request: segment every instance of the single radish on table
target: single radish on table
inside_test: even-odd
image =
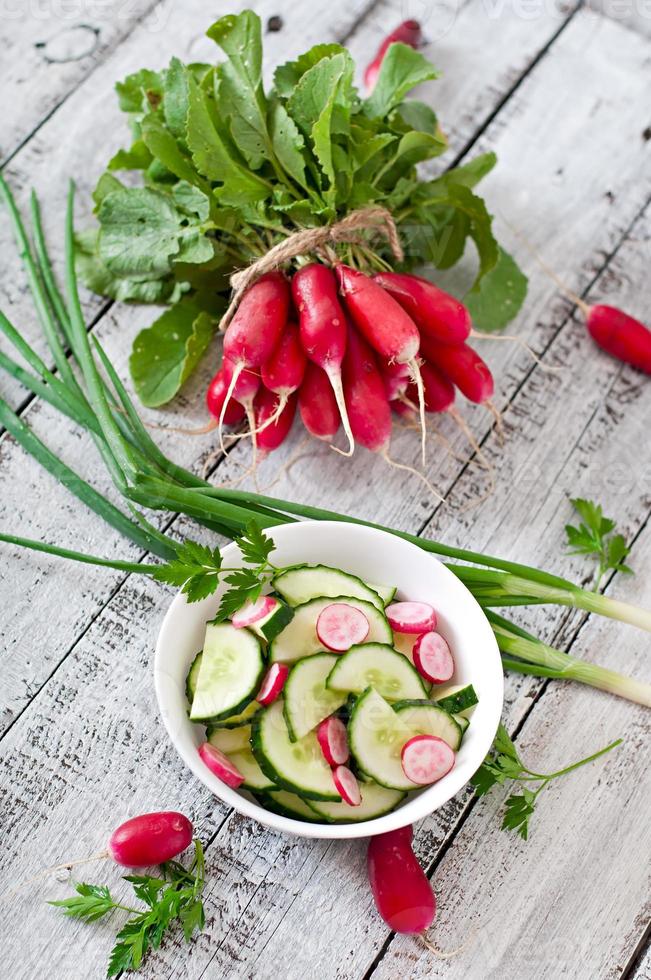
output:
[[[183,814],[173,811],[162,811],[144,814],[129,819],[114,831],[108,841],[108,855],[116,862],[127,867],[138,868],[161,864],[172,859],[190,846],[193,836],[193,825]]]
[[[364,82],[369,94],[375,86],[385,54],[392,43],[399,42],[415,48],[419,47],[422,42],[422,33],[420,23],[412,18],[398,25],[382,42],[373,61],[365,68]]]
[[[353,454],[354,441],[347,415],[342,386],[341,369],[346,348],[347,336],[346,316],[339,300],[336,277],[331,269],[321,264],[313,263],[299,269],[292,278],[292,293],[299,317],[301,343],[309,359],[325,371],[331,384],[349,445],[346,455]]]
[[[427,603],[414,601],[403,601],[393,603],[386,607],[385,614],[392,629],[402,633],[421,634],[435,629],[437,621],[436,613],[433,607]]]
[[[274,663],[268,669],[264,677],[259,691],[256,697],[256,701],[264,706],[269,705],[278,698],[282,691],[289,673],[289,668],[286,664]]]
[[[400,933],[423,934],[431,925],[436,915],[436,899],[430,882],[417,860],[412,850],[413,828],[408,826],[372,837],[368,845],[367,866],[370,885],[378,912],[389,928]]]
[[[579,304],[586,317],[586,327],[591,337],[600,348],[612,356],[651,375],[651,330],[641,322],[620,310],[610,306],[599,304],[593,306],[580,302]]]
[[[343,801],[350,806],[359,806],[361,803],[361,794],[358,782],[356,778],[350,769],[343,765],[339,765],[333,771],[333,780],[338,793],[341,795]]]
[[[292,323],[288,323],[270,359],[263,364],[261,370],[262,383],[266,389],[278,396],[275,412],[263,423],[266,427],[271,424],[280,416],[292,394],[299,389],[304,376],[306,357],[301,344],[297,326]]]
[[[429,337],[432,341],[452,345],[462,344],[470,335],[472,328],[472,322],[469,312],[463,303],[444,291],[428,280],[411,274],[384,272],[376,274],[374,278],[403,308],[415,322],[421,334]]]
[[[442,683],[451,679],[454,673],[454,661],[447,642],[440,634],[434,631],[428,631],[417,638],[413,648],[413,660],[417,670],[424,678],[435,684]]]
[[[340,765],[344,765],[349,759],[349,747],[346,727],[342,720],[335,715],[331,715],[319,724],[316,731],[318,741],[327,763],[333,768]]]
[[[439,780],[453,768],[455,760],[455,754],[451,747],[442,739],[432,735],[420,734],[409,739],[402,749],[401,754],[402,767],[406,777],[418,785],[429,785]]]
[[[209,770],[227,785],[233,788],[238,788],[244,781],[244,776],[223,752],[208,742],[206,742],[199,746],[198,752],[200,757]]]
[[[331,384],[325,371],[308,360],[303,381],[298,396],[299,411],[304,425],[308,432],[317,438],[330,442],[336,434],[340,425],[340,415],[335,396]]]
[[[370,630],[370,624],[363,612],[347,603],[340,602],[327,605],[319,615],[316,624],[316,631],[318,639],[328,649],[335,652],[343,652],[349,650],[351,646],[364,642]]]

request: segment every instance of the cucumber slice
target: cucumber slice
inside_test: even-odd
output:
[[[191,706],[193,700],[202,656],[202,651],[200,651],[193,660],[187,675],[185,689],[187,699]]]
[[[393,648],[402,654],[413,664],[413,648],[418,638],[415,634],[407,634],[394,631],[393,636]]]
[[[237,728],[246,723],[249,723],[253,717],[258,711],[262,710],[262,705],[254,700],[249,702],[242,711],[219,719],[212,719],[208,725],[208,738],[214,730],[221,729],[230,729]]]
[[[462,734],[462,728],[451,715],[434,702],[427,700],[404,700],[394,704],[393,709],[399,715],[400,719],[410,730],[413,735],[421,734],[437,736],[445,741],[456,752],[461,744]]]
[[[478,698],[472,684],[468,685],[461,685],[449,686],[439,692],[435,700],[440,707],[452,714],[464,712],[478,703]]]
[[[383,815],[393,810],[405,797],[405,793],[397,790],[386,788],[374,782],[361,782],[360,787],[362,801],[359,806],[353,807],[344,802],[332,803],[310,801],[308,805],[316,814],[330,822],[357,822],[375,818]]]
[[[215,729],[208,734],[207,741],[227,755],[239,751],[250,749],[251,725],[243,725],[230,729]]]
[[[353,647],[346,653],[339,656],[326,682],[328,689],[362,694],[369,686],[374,688],[381,696],[389,700],[400,700],[408,698],[424,699],[427,693],[419,674],[406,658],[386,644],[366,642]]]
[[[373,604],[364,600],[344,595],[334,596],[318,597],[294,608],[294,620],[270,643],[269,654],[271,662],[280,662],[291,663],[325,649],[316,634],[316,624],[319,615],[324,608],[334,602],[344,602],[362,611],[369,621],[369,631],[368,640],[383,643],[391,643],[392,633],[384,614]]]
[[[279,787],[312,799],[339,802],[341,798],[335,788],[331,770],[324,758],[316,736],[312,732],[295,742],[291,741],[284,717],[282,700],[278,699],[255,717],[252,726],[252,747],[254,755],[265,775]]]
[[[326,679],[337,661],[337,654],[316,654],[298,661],[291,670],[284,687],[284,715],[291,740],[296,741],[317,727],[322,720],[337,711],[347,700],[347,693],[331,691],[326,688]]]
[[[459,725],[461,729],[462,736],[462,740],[470,724],[469,719],[459,714],[452,715],[455,720]]]
[[[310,822],[319,822],[319,818],[307,803],[297,795],[284,790],[275,789],[255,797],[261,805],[265,808],[281,815]]]
[[[202,658],[198,674],[196,689],[190,713],[191,720],[198,721],[223,718],[242,710],[254,697],[258,690],[264,666],[260,641],[246,629],[236,629],[229,623],[209,623],[207,627]]]
[[[395,597],[397,590],[397,586],[390,586],[380,585],[373,583],[366,583],[368,587],[378,594],[383,603],[383,607],[392,602]]]
[[[384,603],[373,587],[367,585],[358,577],[329,566],[318,565],[316,566],[299,566],[286,570],[272,580],[272,584],[275,590],[280,593],[291,606],[295,607],[303,604],[314,598],[347,596],[364,600],[383,610]]]
[[[283,630],[291,621],[294,615],[293,609],[285,603],[278,600],[278,605],[265,617],[251,624],[248,628],[263,640],[268,643]]]
[[[383,787],[404,791],[416,789],[416,784],[404,775],[401,760],[401,750],[412,734],[409,728],[400,720],[400,716],[392,708],[377,692],[370,688],[357,700],[348,728],[350,747],[357,765]]]

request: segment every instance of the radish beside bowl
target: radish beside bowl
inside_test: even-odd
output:
[[[215,615],[222,592],[190,605],[180,593],[175,597],[163,621],[156,646],[154,678],[158,704],[171,741],[186,764],[209,790],[229,806],[273,829],[306,837],[350,839],[384,833],[414,823],[441,807],[462,789],[483,761],[493,741],[501,714],[503,699],[503,675],[499,651],[490,625],[472,594],[438,559],[395,535],[362,526],[337,522],[299,522],[267,530],[277,546],[271,558],[279,566],[322,563],[345,570],[371,583],[398,586],[398,598],[428,602],[438,611],[437,630],[446,638],[454,654],[455,666],[454,684],[473,684],[479,699],[470,726],[458,752],[454,768],[438,782],[409,797],[397,810],[372,820],[348,824],[310,823],[278,815],[261,807],[248,792],[234,790],[214,776],[202,762],[196,749],[206,739],[204,726],[189,721],[185,693],[185,680],[190,664],[203,642],[206,622]],[[223,549],[224,565],[242,565],[238,547],[232,543]]]

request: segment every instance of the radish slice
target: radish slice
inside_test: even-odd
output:
[[[455,753],[443,739],[430,735],[416,735],[403,746],[401,754],[402,768],[408,779],[419,785],[428,785],[435,782],[444,776],[453,768],[455,760]]]
[[[316,732],[318,741],[324,756],[329,765],[334,768],[347,762],[349,757],[349,750],[346,725],[333,714],[320,723]]]
[[[442,683],[451,679],[454,672],[454,662],[447,642],[438,632],[430,631],[418,637],[413,649],[413,659],[415,667],[424,678],[435,684]]]
[[[350,769],[343,765],[340,765],[333,770],[333,778],[335,786],[341,796],[343,801],[351,806],[359,806],[361,803],[361,794],[358,782],[356,778]]]
[[[275,609],[278,604],[277,600],[269,596],[263,596],[253,602],[248,602],[243,606],[232,616],[231,621],[232,625],[238,629],[247,627],[256,622],[264,618]]]
[[[419,634],[424,633],[435,629],[437,621],[436,611],[429,604],[422,602],[410,602],[395,602],[386,608],[385,612],[391,628],[404,633]]]
[[[257,702],[265,706],[271,704],[280,694],[286,681],[289,672],[289,668],[286,664],[275,663],[268,670],[263,679],[261,687],[256,699]]]
[[[362,611],[346,603],[333,603],[324,608],[317,619],[316,630],[318,639],[327,649],[337,652],[343,652],[349,650],[351,646],[362,643],[368,635],[370,628],[369,621]]]
[[[226,784],[233,788],[237,788],[243,783],[245,778],[235,766],[231,762],[226,755],[214,746],[205,741],[198,749],[199,755],[210,771]]]

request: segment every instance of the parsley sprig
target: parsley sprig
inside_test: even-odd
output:
[[[534,811],[539,795],[551,781],[567,774],[593,761],[610,751],[621,743],[623,739],[618,739],[599,751],[558,771],[548,774],[541,774],[528,769],[522,761],[513,742],[504,726],[500,723],[492,750],[472,779],[477,796],[485,796],[494,785],[502,785],[509,779],[521,785],[522,792],[511,795],[507,798],[502,830],[515,830],[524,840],[528,839],[529,821]]]
[[[593,591],[598,591],[604,576],[609,569],[627,574],[633,574],[632,569],[623,562],[630,550],[623,535],[613,533],[616,526],[615,521],[604,516],[602,507],[593,501],[575,497],[571,502],[582,520],[578,527],[569,524],[565,526],[567,541],[571,549],[570,554],[592,557],[598,563],[598,571]]]
[[[190,540],[177,544],[175,558],[155,569],[153,576],[156,580],[180,587],[190,603],[209,597],[217,588],[222,575],[230,587],[222,599],[216,621],[222,621],[228,618],[243,605],[258,598],[266,581],[277,569],[269,560],[269,556],[274,549],[274,543],[262,530],[256,522],[252,521],[248,524],[244,535],[235,539],[246,565],[252,567],[230,568],[222,567],[222,557],[219,548],[211,548]]]
[[[117,934],[115,944],[110,954],[107,970],[107,978],[113,977],[124,971],[137,970],[149,949],[158,949],[167,931],[177,923],[181,925],[185,941],[189,942],[195,930],[201,931],[205,925],[205,915],[201,896],[205,881],[205,868],[203,850],[200,840],[194,840],[195,854],[192,864],[187,869],[177,861],[170,861],[161,866],[161,876],[129,875],[123,878],[132,884],[135,895],[146,907],[138,909],[116,901],[107,886],[79,883],[75,885],[76,895],[70,898],[47,903],[63,909],[65,915],[89,922],[95,921],[115,910],[126,911],[131,915]]]

